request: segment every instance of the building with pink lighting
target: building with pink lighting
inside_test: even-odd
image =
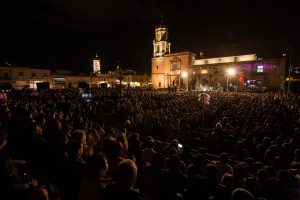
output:
[[[204,58],[200,52],[200,58],[197,59],[196,54],[188,51],[183,52],[171,53],[171,44],[169,41],[169,36],[168,28],[164,25],[159,25],[155,30],[155,38],[153,42],[152,73],[151,75],[152,87],[155,89],[174,87],[183,90],[221,90],[225,91],[232,90],[259,90],[263,89],[274,90],[282,89],[285,78],[286,61],[286,57],[272,58],[260,58],[255,54],[239,55],[235,55],[224,57]]]

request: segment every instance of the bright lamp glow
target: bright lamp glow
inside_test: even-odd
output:
[[[188,75],[188,73],[186,72],[182,72],[182,77],[187,77]]]
[[[203,74],[207,74],[209,72],[205,69],[200,72]]]
[[[230,69],[227,69],[227,75],[231,76],[236,74],[236,70],[232,68],[228,68]]]

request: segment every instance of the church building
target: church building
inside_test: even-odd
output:
[[[237,91],[248,90],[259,90],[263,88],[265,89],[272,90],[282,89],[285,75],[286,59],[287,58],[283,57],[268,59],[259,58],[256,54],[238,55],[232,55],[224,57],[217,57],[207,58],[203,57],[203,52],[200,53],[200,58],[196,59],[196,54],[188,51],[182,52],[171,53],[171,44],[169,40],[169,32],[167,27],[162,23],[155,28],[155,37],[153,41],[152,73],[151,75],[152,87],[155,89],[161,89],[171,87],[175,87],[180,90],[217,90],[228,91],[233,90]]]

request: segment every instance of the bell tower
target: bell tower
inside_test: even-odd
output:
[[[155,28],[155,38],[153,41],[153,57],[160,57],[165,55],[166,54],[170,54],[170,49],[171,43],[169,43],[169,32],[165,25],[164,24],[162,18],[161,21],[160,25]]]
[[[97,53],[95,57],[93,60],[93,72],[94,74],[99,73],[100,74],[101,73],[101,69],[100,60],[98,57]]]

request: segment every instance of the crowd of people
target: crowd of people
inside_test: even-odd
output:
[[[1,99],[0,116],[0,199],[51,200],[141,199],[152,200],[159,199],[256,200],[260,199],[271,200],[295,200],[300,198],[300,95],[280,92],[251,93],[221,92],[209,92],[210,98],[209,105],[199,101],[199,91],[175,92],[161,92],[136,89],[122,89],[91,89],[86,92],[92,95],[82,95],[82,91],[77,89],[34,91],[9,91],[6,98]]]

